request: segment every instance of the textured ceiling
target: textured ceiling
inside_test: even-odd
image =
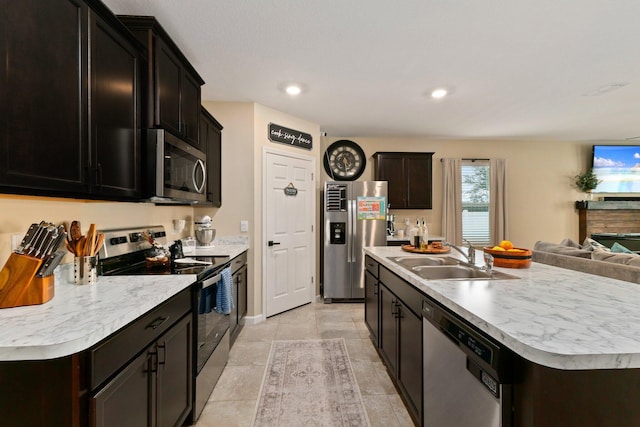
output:
[[[117,14],[154,15],[205,80],[202,100],[256,102],[319,124],[329,136],[419,136],[453,138],[534,139],[606,141],[640,137],[640,0],[537,0],[409,0],[393,2],[378,0],[108,0],[104,2]],[[286,82],[299,82],[306,90],[295,99],[280,90]],[[454,94],[438,102],[427,96],[438,85],[448,87]],[[611,91],[611,84],[624,84]]]

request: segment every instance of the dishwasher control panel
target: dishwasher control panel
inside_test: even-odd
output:
[[[465,330],[448,319],[443,319],[442,326],[444,326],[447,332],[457,339],[461,343],[471,350],[480,358],[490,365],[492,364],[492,350],[487,346],[473,337]]]

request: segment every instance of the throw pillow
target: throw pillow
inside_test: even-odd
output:
[[[584,240],[582,247],[583,250],[587,250],[591,251],[598,250],[609,252],[611,251],[611,249],[600,243],[588,237]]]
[[[574,241],[570,238],[565,238],[559,243],[562,245],[576,248],[581,249],[582,247],[583,246]]]
[[[611,252],[618,253],[626,253],[630,254],[637,255],[637,254],[629,249],[615,241],[611,248]]]

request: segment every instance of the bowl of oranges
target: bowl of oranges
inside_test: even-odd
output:
[[[532,260],[532,253],[530,249],[516,248],[510,240],[503,240],[498,245],[491,247],[484,247],[483,252],[491,254],[494,258],[494,266],[498,267],[515,268],[526,268],[530,267]]]

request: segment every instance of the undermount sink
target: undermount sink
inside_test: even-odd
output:
[[[460,260],[453,257],[447,256],[426,256],[413,256],[391,257],[387,257],[391,260],[397,263],[406,268],[410,269],[414,267],[423,266],[434,266],[453,265],[457,265],[461,263]]]
[[[519,279],[519,277],[496,271],[487,271],[479,268],[462,265],[450,266],[419,266],[411,268],[411,271],[423,278],[429,280],[489,280],[512,279]]]
[[[448,256],[423,256],[421,257],[389,257],[389,259],[395,262],[404,268],[426,280],[494,280],[519,279],[519,277],[497,271],[487,271],[480,268],[472,266],[458,259]]]

